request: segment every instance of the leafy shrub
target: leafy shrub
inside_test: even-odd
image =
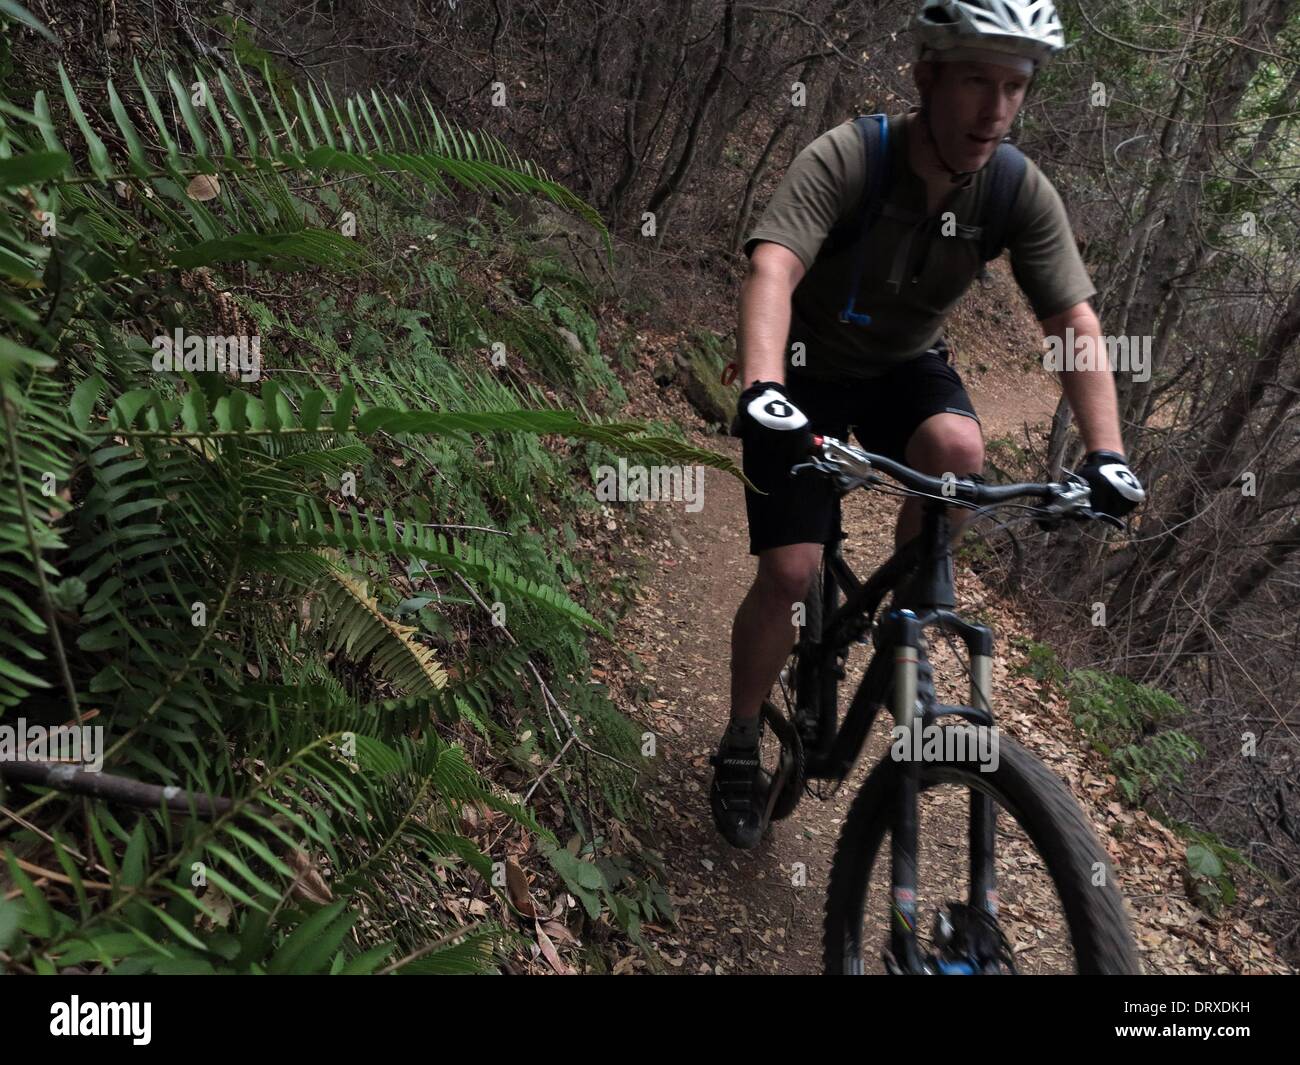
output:
[[[1117,675],[1086,669],[1071,671],[1067,684],[1074,722],[1087,734],[1095,747],[1109,758],[1126,799],[1137,806],[1154,790],[1181,780],[1184,768],[1205,752],[1202,746],[1187,734],[1168,725],[1184,716],[1187,710],[1166,692],[1136,683]]]

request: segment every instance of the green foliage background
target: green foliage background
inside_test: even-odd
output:
[[[641,816],[635,784],[642,767],[639,733],[589,678],[590,648],[616,618],[592,596],[579,545],[594,508],[589,469],[617,454],[703,463],[735,473],[732,463],[651,428],[609,419],[625,397],[601,354],[590,288],[553,259],[511,244],[508,213],[469,214],[467,194],[502,205],[537,195],[598,226],[594,211],[492,138],[453,126],[427,105],[377,93],[325,99],[263,69],[136,70],[125,85],[81,86],[60,66],[45,87],[0,86],[0,377],[4,424],[0,528],[0,722],[91,723],[106,730],[107,775],[178,788],[188,812],[77,798],[62,789],[7,788],[0,820],[0,963],[16,971],[376,973],[489,971],[520,942],[501,861],[469,827],[491,817],[496,842],[548,864],[592,922],[638,937],[640,922],[670,913],[649,853],[616,854],[607,827]],[[204,369],[155,370],[153,337],[260,336],[264,374],[254,383]],[[499,896],[480,919],[459,924],[435,904],[439,892]],[[193,805],[200,795],[229,800],[214,817]]]

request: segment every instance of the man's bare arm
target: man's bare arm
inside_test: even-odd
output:
[[[1117,399],[1113,376],[1103,357],[1098,370],[1061,370],[1060,377],[1064,391],[1087,451],[1109,450],[1125,454],[1119,422]],[[1058,337],[1062,351],[1067,351],[1067,329],[1072,327],[1075,345],[1082,337],[1090,337],[1096,352],[1104,354],[1107,350],[1101,339],[1099,320],[1087,302],[1081,302],[1061,313],[1040,321],[1045,337]]]
[[[741,287],[739,330],[739,355],[742,388],[756,381],[772,381],[785,384],[786,349],[791,319],[791,296],[806,271],[800,257],[782,245],[764,240],[758,244],[751,257],[749,271]]]

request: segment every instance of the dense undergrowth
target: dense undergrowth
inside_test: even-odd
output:
[[[1183,877],[1191,899],[1211,915],[1234,903],[1238,894],[1237,876],[1245,870],[1276,889],[1281,887],[1240,852],[1203,827],[1175,817],[1170,810],[1171,793],[1184,785],[1189,769],[1206,754],[1204,745],[1196,738],[1190,711],[1170,692],[1098,668],[1068,668],[1049,644],[1031,640],[1016,640],[1017,648],[1025,657],[1015,673],[1034,678],[1044,691],[1064,698],[1073,721],[1093,749],[1105,757],[1124,805],[1147,811],[1177,832],[1184,842]],[[1035,472],[1028,455],[1011,440],[991,440],[989,466],[1001,480],[1025,480]],[[978,537],[970,537],[963,546],[963,557],[979,569],[1005,573],[991,565],[999,550]]]
[[[1211,832],[1171,817],[1166,805],[1170,790],[1183,784],[1188,768],[1205,753],[1202,744],[1185,730],[1188,711],[1169,693],[1108,672],[1090,668],[1066,669],[1050,646],[1034,641],[1016,641],[1026,661],[1015,669],[1016,674],[1033,677],[1044,690],[1064,696],[1073,720],[1093,748],[1106,758],[1124,804],[1147,811],[1176,831],[1185,843],[1183,875],[1191,899],[1212,915],[1237,899],[1236,867],[1268,880],[1264,873]]]
[[[589,677],[589,642],[608,633],[618,609],[592,607],[593,466],[622,454],[735,467],[669,433],[611,420],[624,397],[603,353],[587,284],[519,235],[493,202],[540,195],[592,223],[592,211],[493,140],[452,127],[428,107],[379,94],[324,100],[266,67],[261,70],[140,70],[119,86],[82,85],[60,67],[43,87],[0,83],[0,310],[4,437],[0,495],[0,722],[102,728],[103,772],[0,779],[0,965],[14,971],[461,972],[525,963],[565,933],[591,941],[670,915],[654,862],[621,827],[638,819],[642,736]],[[528,874],[550,881],[557,904],[533,901]],[[244,352],[236,373],[214,369],[213,354]]]

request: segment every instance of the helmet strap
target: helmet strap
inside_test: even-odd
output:
[[[931,115],[928,99],[923,97],[921,107],[922,126],[936,158],[941,166],[948,174],[952,184],[957,184],[976,171],[958,171],[951,167],[944,158],[931,128]]]

